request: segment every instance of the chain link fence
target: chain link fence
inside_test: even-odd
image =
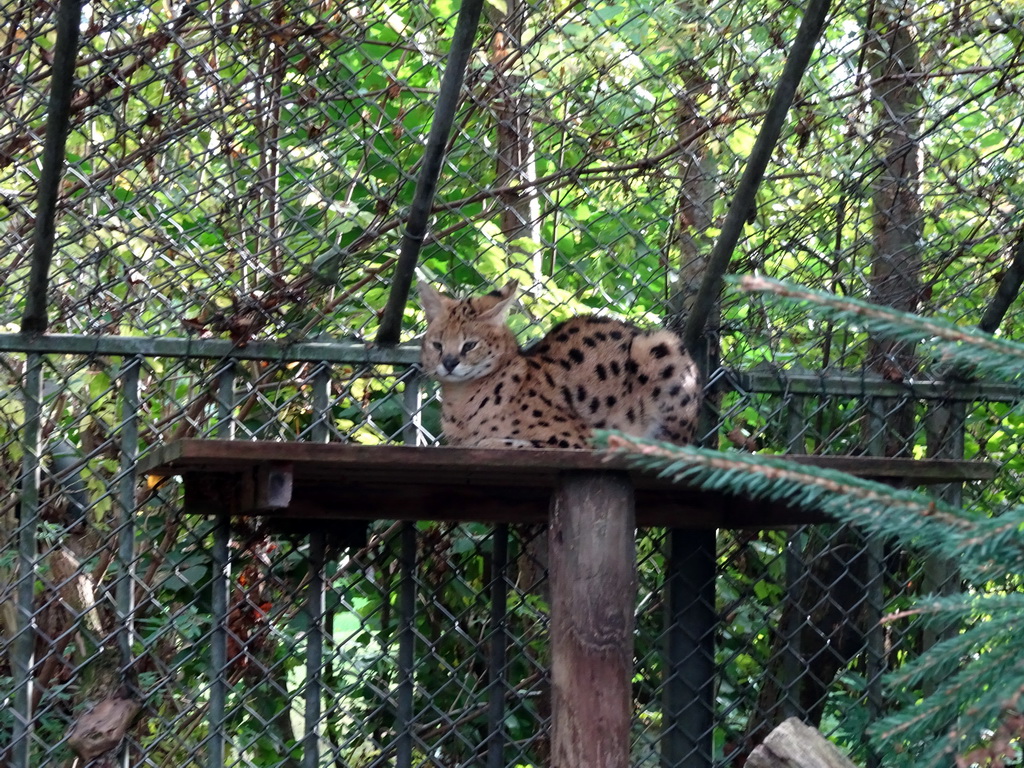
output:
[[[218,521],[184,514],[179,482],[136,477],[136,464],[155,447],[183,437],[432,445],[439,440],[437,395],[414,368],[423,315],[412,301],[398,347],[373,347],[458,10],[450,1],[132,3],[104,0],[84,4],[47,302],[50,336],[17,334],[26,303],[56,37],[56,5],[10,0],[0,21],[0,632],[0,751],[17,767],[69,764],[73,724],[86,707],[114,688],[142,706],[127,735],[127,764],[141,766],[546,765],[550,753],[545,532],[538,526],[385,522],[328,531],[323,550],[305,533],[251,520]],[[601,310],[644,324],[684,322],[775,86],[803,7],[781,0],[748,3],[506,0],[486,3],[419,264],[421,277],[464,295],[516,278],[524,288],[512,325],[525,341],[570,314]],[[1020,317],[997,289],[1021,270],[1024,23],[1015,4],[878,2],[833,7],[731,265],[1023,338]],[[718,531],[712,637],[689,638],[714,650],[714,710],[707,721],[677,722],[678,626],[667,595],[674,531],[640,530],[632,763],[638,766],[739,766],[752,746],[789,713],[814,721],[862,765],[909,765],[907,756],[870,754],[862,729],[903,693],[882,691],[881,674],[933,644],[937,635],[909,618],[879,626],[878,618],[941,586],[953,570],[893,548],[866,545],[849,529],[824,526],[784,531]],[[1022,493],[1020,389],[977,382],[952,390],[941,366],[847,328],[727,292],[707,321],[713,342],[705,443],[739,450],[985,459],[1000,464],[1003,493]],[[935,492],[980,507],[992,490],[952,484]],[[227,632],[227,659],[209,657],[216,633]],[[704,745],[686,752],[680,729]]]

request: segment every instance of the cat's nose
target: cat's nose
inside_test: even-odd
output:
[[[441,361],[442,365],[447,372],[453,371],[459,363],[458,357],[451,355],[447,355],[442,357]]]

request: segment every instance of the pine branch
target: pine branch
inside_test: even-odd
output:
[[[1024,571],[1024,506],[1017,506],[992,516],[976,515],[919,492],[900,489],[837,471],[790,462],[780,457],[679,446],[598,430],[595,442],[613,454],[626,456],[632,466],[690,486],[769,501],[782,502],[804,509],[823,512],[839,521],[854,523],[868,532],[892,538],[911,548],[919,548],[959,562],[962,577],[980,586]],[[938,610],[949,611],[952,606],[941,602],[930,603]]]
[[[948,765],[950,757],[989,741],[989,730],[1018,705],[1019,693],[1024,684],[1024,665],[1014,633],[1004,624],[1000,637],[975,656],[968,658],[963,667],[946,680],[941,680],[934,692],[922,701],[884,718],[868,729],[883,754],[894,750],[911,750],[918,765]],[[895,678],[888,678],[889,685],[899,692]],[[939,652],[937,647],[929,650],[928,656]]]
[[[759,276],[730,277],[728,281],[744,292],[768,294],[781,300],[816,306],[816,315],[823,315],[836,321],[858,324],[866,331],[880,337],[910,342],[932,348],[944,360],[954,361],[963,366],[969,366],[1010,381],[1019,379],[1024,368],[1024,344],[998,338],[977,329],[961,327],[944,319],[924,317],[872,304],[855,298],[838,296]]]
[[[632,466],[697,488],[720,491],[823,511],[838,520],[852,522],[872,532],[959,562],[963,575],[979,584],[1017,574],[1024,568],[1024,506],[1015,507],[996,517],[976,516],[916,492],[901,490],[832,470],[791,463],[783,458],[672,445],[601,431],[596,438],[612,455],[625,456]],[[924,765],[936,765],[987,743],[984,729],[1004,719],[1014,707],[1024,682],[1024,659],[1019,650],[1019,628],[1024,622],[1024,594],[997,592],[966,592],[952,596],[923,598],[914,608],[885,617],[886,623],[912,616],[925,616],[943,628],[968,626],[887,675],[887,683],[895,698],[931,683],[936,687],[928,696],[878,721],[871,729],[873,740],[885,752],[908,751]]]
[[[1024,506],[1015,507],[998,517],[978,517],[919,493],[894,488],[832,470],[791,463],[783,458],[672,445],[610,432],[598,432],[596,441],[612,455],[624,456],[632,466],[693,487],[724,492],[823,511],[837,520],[852,522],[870,531],[958,562],[964,576],[980,584],[1019,573],[1024,565]],[[1024,622],[1024,593],[967,592],[951,596],[923,598],[915,607],[884,618],[887,623],[911,616],[925,616],[942,628],[968,626],[965,630],[950,636],[887,676],[887,685],[897,699],[933,683],[934,692],[878,721],[871,729],[873,739],[883,752],[907,751],[924,765],[949,764],[949,758],[986,744],[984,729],[1006,717],[1024,684],[1024,659],[1019,650],[1019,628]]]
[[[1007,739],[992,734],[999,723],[1012,723],[1024,692],[1024,659],[1018,638],[1024,621],[1024,595],[1011,590],[1024,570],[1024,506],[987,505],[980,514],[972,514],[925,495],[815,467],[788,463],[784,458],[674,446],[606,432],[597,437],[611,453],[626,456],[633,467],[697,488],[719,491],[821,511],[838,521],[852,522],[871,534],[884,536],[957,564],[958,574],[975,588],[947,597],[922,597],[913,607],[885,617],[886,622],[922,616],[942,629],[946,638],[886,676],[892,699],[906,704],[871,726],[872,739],[880,754],[913,756],[908,765],[968,764],[958,754],[1006,754]],[[1024,345],[935,318],[926,318],[759,277],[730,280],[745,292],[767,294],[770,299],[807,305],[816,317],[825,317],[854,326],[873,337],[912,342],[962,371],[970,368],[1015,382],[1024,380]]]
[[[948,624],[951,618],[966,622],[995,619],[1000,619],[1002,614],[1017,613],[1024,615],[1024,594],[1016,592],[1007,593],[961,593],[945,596],[929,596],[918,601],[913,608],[905,609],[883,617],[882,623],[890,623],[901,619],[920,616],[927,620],[930,618],[939,625]]]
[[[912,545],[942,550],[948,557],[956,553],[949,551],[950,530],[961,532],[965,537],[975,530],[973,517],[936,499],[909,490],[898,490],[886,485],[833,470],[791,463],[782,458],[735,452],[722,452],[690,446],[682,447],[606,431],[597,431],[596,443],[613,454],[625,456],[634,467],[702,489],[720,491],[762,500],[780,501],[805,509],[820,510],[837,519],[853,521],[885,536],[896,536]]]
[[[981,517],[967,530],[950,535],[962,562],[961,568],[965,577],[969,577],[976,584],[1001,580],[1024,572],[1024,506],[1016,506],[1004,511],[991,510],[992,517]]]

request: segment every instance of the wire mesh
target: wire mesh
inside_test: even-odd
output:
[[[142,703],[126,741],[130,765],[210,766],[546,764],[550,751],[545,532],[534,526],[512,526],[505,566],[495,565],[501,531],[477,524],[418,523],[282,530],[251,520],[231,523],[228,570],[220,570],[216,522],[183,513],[180,483],[134,476],[134,456],[181,437],[434,445],[440,437],[437,395],[401,354],[375,361],[344,351],[375,337],[456,17],[449,1],[146,4],[101,0],[84,5],[49,297],[50,331],[76,335],[63,351],[37,357],[14,334],[24,310],[55,38],[54,3],[7,3],[0,35],[0,307],[5,337],[0,363],[0,747],[17,766],[70,760],[73,724],[106,687]],[[523,2],[489,3],[467,76],[420,266],[421,277],[466,294],[515,278],[525,288],[512,324],[524,340],[572,313],[606,310],[645,325],[686,316],[802,11],[796,3]],[[996,289],[1020,270],[1021,19],[1011,5],[880,3],[835,7],[804,80],[733,262],[736,272],[753,271],[972,325],[994,311],[1001,334],[1021,339],[1020,315],[999,306]],[[714,596],[700,597],[715,621],[713,715],[700,752],[671,753],[676,622],[667,608],[672,532],[640,533],[632,762],[637,765],[735,765],[783,714],[805,715],[866,765],[896,759],[868,753],[863,721],[892,703],[880,694],[879,675],[935,641],[910,618],[877,627],[877,618],[942,585],[943,569],[908,552],[872,549],[846,529],[823,527],[790,531],[722,531],[716,539]],[[978,384],[962,398],[944,388],[942,365],[848,327],[728,292],[708,323],[720,355],[708,377],[708,443],[745,451],[981,458],[1001,465],[1003,492],[1022,492],[1019,391]],[[108,339],[186,339],[184,352],[116,354],[100,351]],[[212,340],[275,345],[254,360],[210,353]],[[43,397],[35,445],[31,409],[31,366],[39,365]],[[423,315],[412,305],[403,318],[406,341],[422,331]],[[983,508],[994,491],[968,485],[963,503]],[[324,341],[322,360],[291,345]],[[37,502],[30,496],[35,451],[40,465]],[[26,695],[32,722],[20,723],[19,695]]]

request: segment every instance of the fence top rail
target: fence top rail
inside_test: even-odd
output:
[[[823,515],[772,502],[761,502],[693,488],[628,468],[623,458],[589,451],[480,449],[187,439],[157,447],[140,463],[139,472],[159,476],[181,475],[184,479],[187,511],[208,514],[254,514],[294,520],[365,520],[369,519],[466,520],[493,522],[533,522],[547,520],[549,496],[566,472],[627,472],[636,490],[637,524],[699,529],[720,528],[775,528],[827,520]],[[992,479],[998,470],[993,464],[966,461],[834,456],[790,456],[801,463],[842,470],[866,477],[909,485]]]
[[[1013,403],[1024,399],[1024,386],[990,381],[959,381],[923,378],[894,381],[875,375],[852,373],[815,372],[804,369],[780,369],[772,371],[758,369],[747,371],[728,371],[729,382],[724,388],[751,393],[780,393],[792,396],[819,397],[873,397],[972,402],[980,401]]]
[[[51,334],[0,334],[0,352],[18,353],[101,355],[209,359],[221,359],[352,364],[413,365],[419,360],[419,344],[382,346],[352,341],[305,341],[299,342],[253,341],[241,346],[228,339],[208,339],[188,337],[140,337],[97,335]]]
[[[376,365],[411,366],[419,361],[419,343],[407,343],[394,346],[383,346],[355,341],[306,341],[300,342],[256,341],[240,346],[227,339],[206,339],[186,337],[138,337],[97,335],[0,333],[0,353],[23,353],[222,360],[245,360],[322,363],[371,366]],[[766,394],[781,394],[796,397],[873,397],[972,402],[977,401],[1014,403],[1024,400],[1024,386],[982,381],[957,382],[929,379],[914,379],[903,382],[890,381],[879,376],[850,372],[817,372],[801,369],[759,369],[748,371],[730,370],[713,384],[713,389]]]

